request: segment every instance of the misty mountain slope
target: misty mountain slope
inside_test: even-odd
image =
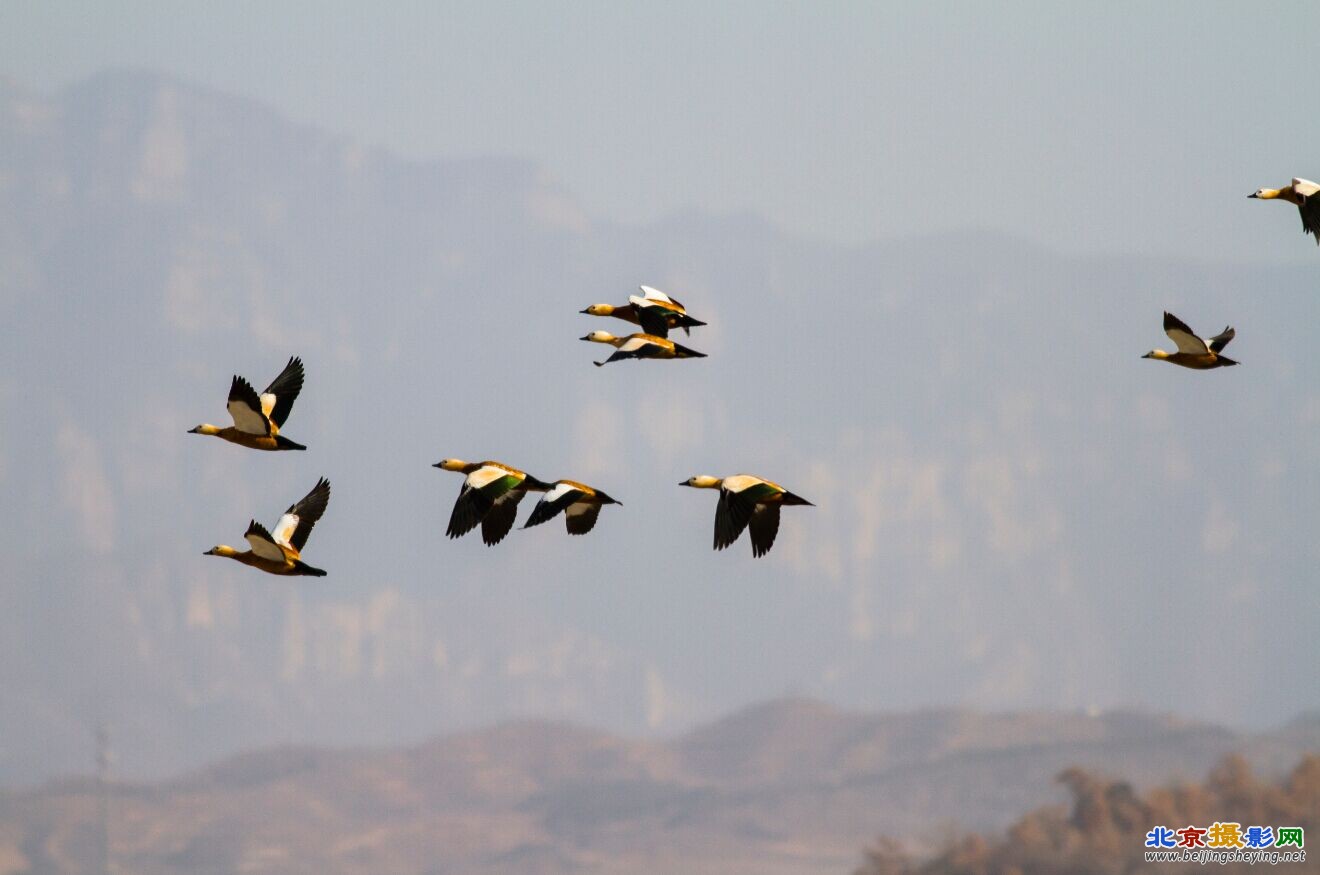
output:
[[[792,699],[757,705],[668,741],[641,741],[560,723],[525,721],[438,738],[413,747],[372,750],[273,749],[236,756],[162,784],[114,784],[107,793],[113,861],[140,873],[251,871],[344,873],[505,872],[743,872],[798,873],[847,870],[861,847],[879,833],[903,836],[914,849],[933,847],[950,828],[1000,830],[1021,812],[1063,796],[1054,776],[1076,765],[1132,780],[1139,788],[1194,774],[1232,750],[1271,750],[1297,762],[1295,728],[1244,736],[1215,726],[1138,713],[979,713],[950,710],[896,714],[842,711],[812,700]],[[95,783],[82,779],[0,798],[0,859],[16,859],[18,872],[42,863],[48,872],[78,871],[95,848]],[[857,750],[883,752],[859,763]],[[716,755],[718,750],[743,753],[743,758]]]
[[[991,230],[841,247],[792,238],[753,216],[686,213],[636,227],[587,216],[531,163],[507,158],[411,163],[281,119],[262,106],[145,74],[112,72],[48,97],[7,84],[0,93],[0,369],[0,488],[15,508],[0,539],[10,561],[0,589],[0,714],[21,716],[0,742],[0,781],[27,782],[86,766],[92,726],[109,723],[125,774],[160,775],[226,752],[278,743],[387,744],[522,715],[575,720],[627,731],[671,730],[789,689],[866,707],[1158,708],[1236,724],[1276,723],[1320,701],[1314,665],[1318,498],[1317,279],[1308,269],[1061,255]],[[557,525],[515,532],[497,550],[442,535],[460,480],[428,466],[446,456],[505,459],[544,478],[581,478],[620,499],[588,538],[569,539]],[[642,281],[673,293],[709,324],[688,340],[709,359],[591,367],[600,350],[576,339],[594,328],[626,328],[577,313],[590,302],[621,303]],[[335,495],[306,552],[330,576],[317,582],[276,580],[200,554],[216,543],[238,541],[250,517],[268,524],[324,474]],[[200,422],[221,423],[231,373],[264,385],[293,353],[307,361],[307,384],[283,431],[310,451],[261,455],[184,432]],[[773,553],[753,563],[746,544],[710,551],[714,496],[675,486],[693,473],[771,476],[818,505],[788,511]],[[1205,333],[1235,323],[1238,369],[1195,374],[1138,358],[1156,344],[1165,307]]]

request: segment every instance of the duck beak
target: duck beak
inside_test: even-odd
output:
[[[677,485],[682,486],[689,486],[690,484],[686,481],[682,481]]]
[[[187,433],[191,433],[194,434],[199,433],[199,431],[200,427],[195,427],[191,429],[189,429]]]
[[[431,466],[437,468],[442,468],[442,463],[435,463]]]
[[[1152,358],[1152,354],[1150,353],[1146,353],[1141,356],[1142,359]]]
[[[1251,198],[1258,198],[1258,194],[1253,192],[1246,197]]]
[[[589,309],[584,309],[578,312],[581,314],[587,315],[591,315],[589,311]]]
[[[588,336],[584,336],[580,338],[579,339],[583,341],[590,341],[592,337]]]

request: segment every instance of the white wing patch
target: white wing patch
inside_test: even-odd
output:
[[[620,351],[625,352],[634,352],[645,346],[652,345],[652,341],[646,339],[641,337],[634,337],[627,340],[624,344],[619,347]]]
[[[301,520],[296,514],[286,513],[281,517],[272,533],[272,537],[275,542],[293,552],[297,552],[291,544],[291,538]]]
[[[651,298],[644,298],[636,296],[630,296],[629,301],[635,307],[641,309],[648,309],[666,313],[671,312],[684,312],[682,308],[667,299],[662,300]]]
[[[229,401],[227,407],[236,428],[241,432],[263,436],[269,434],[268,421],[265,416],[249,407],[240,400]]]
[[[1292,183],[1293,187],[1296,192],[1308,198],[1320,191],[1320,185],[1314,182],[1305,179],[1297,178],[1293,178]]]
[[[1176,344],[1180,352],[1193,355],[1206,355],[1209,351],[1209,347],[1206,341],[1195,335],[1171,327],[1166,333]]]
[[[286,561],[286,556],[284,551],[279,545],[256,534],[250,534],[245,537],[250,545],[253,553],[261,558],[273,561],[282,562]]]
[[[668,303],[674,303],[666,294],[654,288],[643,285],[639,287],[643,294],[644,298],[656,301],[662,301]]]
[[[480,489],[503,477],[508,476],[509,472],[497,467],[489,466],[485,466],[471,473],[467,479],[467,483],[471,488]]]
[[[549,503],[553,503],[571,492],[576,491],[576,487],[566,483],[560,483],[551,490],[547,492],[542,500]]]
[[[265,417],[269,418],[277,399],[275,395],[271,393],[259,395],[262,408],[262,412]]]
[[[732,493],[736,494],[759,484],[766,483],[763,479],[752,475],[741,474],[723,478],[722,487]]]

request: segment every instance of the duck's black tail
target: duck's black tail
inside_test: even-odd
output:
[[[690,336],[690,328],[704,326],[708,324],[683,314],[678,324],[683,328],[685,335]]]
[[[1218,354],[1217,359],[1221,366],[1236,366],[1240,362]]]
[[[707,355],[678,344],[674,344],[675,358],[703,357]]]
[[[788,506],[802,505],[807,506],[815,506],[813,503],[791,492],[784,492],[781,499],[782,504]]]
[[[295,575],[321,577],[327,576],[327,571],[310,566],[300,560],[295,560]]]
[[[297,443],[277,433],[275,439],[278,450],[307,450],[306,446]]]

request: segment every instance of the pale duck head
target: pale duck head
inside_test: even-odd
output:
[[[718,488],[722,482],[721,478],[717,478],[709,475],[698,475],[689,478],[688,480],[680,482],[679,486],[686,486],[696,488]]]
[[[432,466],[443,470],[455,472],[462,472],[468,467],[468,463],[460,459],[446,458]]]
[[[1250,198],[1267,199],[1274,199],[1279,197],[1282,191],[1277,189],[1262,188],[1247,196]]]
[[[1159,360],[1167,360],[1170,356],[1170,354],[1160,349],[1154,349],[1141,357]]]
[[[227,545],[217,545],[204,553],[203,555],[212,555],[226,557],[231,557],[236,555],[237,551],[233,548]]]
[[[611,343],[617,339],[614,335],[606,331],[596,330],[579,339],[586,341],[601,343]]]
[[[612,316],[616,307],[606,304],[594,304],[579,312],[583,314],[597,316]]]

